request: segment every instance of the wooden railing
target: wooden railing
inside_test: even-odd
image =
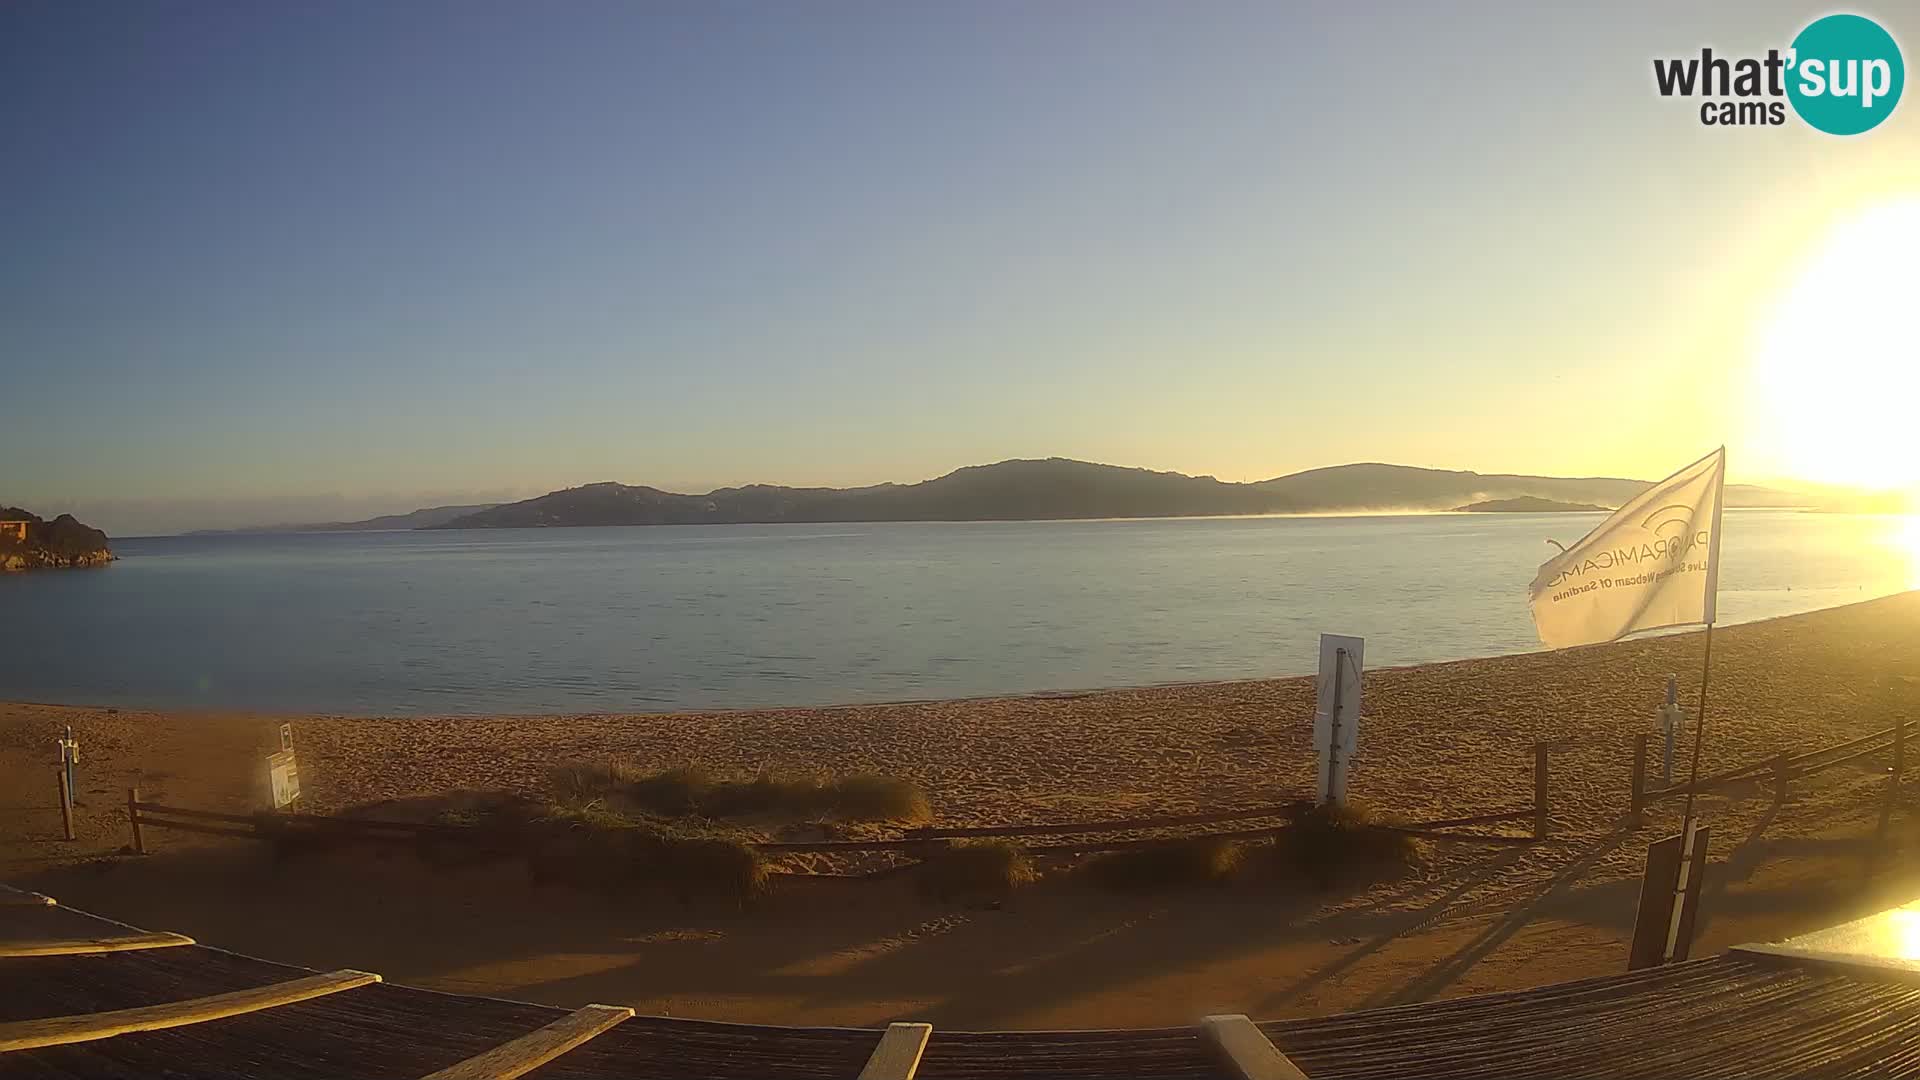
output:
[[[1286,829],[1301,802],[1294,802],[1192,814],[1082,822],[975,827],[931,827],[908,829],[901,838],[757,842],[755,846],[766,854],[900,852],[918,854],[945,841],[981,838],[1078,837],[1051,843],[1021,845],[1029,854],[1065,854],[1116,851],[1181,841],[1259,839]],[[193,809],[142,801],[137,788],[128,790],[128,811],[134,852],[146,854],[145,829],[154,828],[265,841],[305,835],[374,842],[415,843],[435,836],[454,842],[482,842],[483,831],[469,826],[307,814],[256,813],[251,815]],[[1415,822],[1380,824],[1371,827],[1434,840],[1501,844],[1533,842],[1546,834],[1545,784],[1539,784],[1533,806],[1462,817]],[[1459,828],[1530,819],[1535,824],[1532,835],[1453,832]],[[1182,830],[1195,825],[1227,824],[1262,820],[1268,823],[1225,831],[1184,832],[1171,836],[1113,838],[1118,834]]]
[[[1032,854],[1069,854],[1122,850],[1180,841],[1257,839],[1284,830],[1307,800],[1298,798],[1284,802],[1195,813],[1092,821],[971,827],[932,826],[908,829],[898,838],[850,840],[763,841],[754,846],[767,854],[900,852],[921,853],[945,841],[986,838],[1078,838],[1021,847]],[[485,843],[486,832],[470,826],[309,814],[215,812],[142,801],[138,788],[128,790],[127,808],[134,852],[146,854],[145,828],[163,828],[200,834],[266,840],[320,835],[373,842],[416,842],[436,836],[454,842]],[[1378,824],[1372,827],[1433,840],[1500,844],[1529,843],[1546,837],[1549,817],[1548,742],[1534,745],[1534,802],[1529,806],[1443,819]],[[1531,835],[1454,832],[1461,828],[1531,819]],[[1118,837],[1130,833],[1162,833],[1199,826],[1245,823],[1267,822],[1237,829],[1148,837]]]
[[[1648,807],[1659,801],[1767,779],[1774,783],[1776,799],[1784,799],[1787,786],[1792,780],[1884,752],[1890,753],[1892,773],[1895,784],[1903,771],[1907,740],[1920,732],[1920,720],[1911,720],[1837,744],[1796,754],[1785,752],[1706,776],[1696,781],[1654,789],[1646,787],[1650,734],[1635,736],[1628,816],[1638,822]]]

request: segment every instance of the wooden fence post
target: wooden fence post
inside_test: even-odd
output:
[[[64,837],[68,841],[75,840],[72,812],[72,796],[66,771],[64,766],[56,770]]]
[[[143,835],[138,807],[139,799],[139,789],[131,786],[128,790],[128,811],[132,834],[132,849],[137,854],[146,854]]]
[[[1537,742],[1534,746],[1534,766],[1535,810],[1533,834],[1536,839],[1543,839],[1548,833],[1549,799],[1549,747],[1547,743]]]
[[[1630,799],[1629,818],[1632,825],[1636,827],[1643,823],[1646,803],[1646,772],[1649,734],[1641,733],[1636,736],[1632,770],[1632,787]]]

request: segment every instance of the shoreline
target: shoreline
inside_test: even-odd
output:
[[[390,714],[287,713],[230,709],[162,710],[0,702],[0,734],[11,724],[51,733],[69,722],[99,764],[125,749],[129,775],[167,771],[139,743],[160,733],[220,764],[223,804],[242,802],[257,743],[284,722],[293,724],[305,784],[317,810],[466,787],[536,791],[556,764],[622,760],[650,770],[697,762],[714,771],[750,774],[764,766],[819,772],[875,771],[910,779],[927,791],[943,824],[971,825],[1204,810],[1234,801],[1257,805],[1313,788],[1311,725],[1315,676],[1308,675],[1077,691],[823,706],[596,713]],[[1561,743],[1552,767],[1568,788],[1566,813],[1591,823],[1615,808],[1631,733],[1650,730],[1669,675],[1679,676],[1681,703],[1692,714],[1699,691],[1701,634],[1681,632],[1577,649],[1510,654],[1369,670],[1354,794],[1385,811],[1439,817],[1486,811],[1508,803],[1538,741]],[[1879,670],[1906,659],[1898,645],[1920,622],[1920,590],[1814,612],[1723,626],[1716,636],[1712,728],[1701,768],[1711,772],[1792,748],[1823,745],[1869,729],[1871,709],[1861,696]]]
[[[1297,673],[986,693],[951,697],[907,698],[803,704],[767,704],[684,708],[521,712],[482,711],[470,712],[355,712],[332,710],[288,710],[249,706],[191,706],[48,701],[0,697],[0,707],[206,715],[240,715],[289,721],[303,719],[454,721],[496,719],[546,720],[564,718],[583,720],[635,717],[669,717],[689,715],[734,716],[802,710],[827,711],[974,704],[1001,702],[1075,700],[1108,694],[1240,687],[1316,677],[1312,671]],[[1686,637],[1703,632],[1703,625],[1652,629],[1620,641],[1555,650],[1543,648],[1387,666],[1367,666],[1365,675],[1400,673],[1503,660],[1552,655],[1576,655],[1589,651]],[[1735,629],[1840,612],[1920,594],[1920,587],[1835,606],[1716,625],[1723,634]]]
[[[777,1023],[865,1024],[910,1011],[976,1027],[1155,1026],[1229,1007],[1277,1017],[1536,984],[1621,970],[1646,844],[1677,828],[1678,801],[1656,803],[1641,830],[1624,828],[1634,736],[1650,731],[1670,673],[1690,715],[1697,703],[1701,635],[1684,633],[1558,652],[1535,652],[1369,672],[1352,798],[1416,821],[1531,804],[1534,746],[1551,743],[1549,839],[1503,851],[1434,843],[1414,876],[1349,893],[1274,892],[1243,885],[1131,896],[1049,879],[986,909],[923,899],[900,878],[866,882],[791,876],[764,902],[739,910],[532,885],[519,865],[440,870],[405,858],[316,857],[279,866],[263,844],[150,828],[147,859],[124,858],[127,788],[149,802],[235,814],[256,811],[279,722],[292,723],[306,810],[323,814],[373,802],[468,789],[544,792],[554,765],[622,761],[647,770],[697,762],[718,773],[773,768],[890,774],[920,786],[943,827],[1104,820],[1274,803],[1312,790],[1314,676],[888,705],[683,713],[435,718],[124,711],[0,703],[0,787],[20,793],[0,814],[0,878],[134,924],[168,926],[211,944],[314,967],[362,966],[420,986],[574,1006],[590,1000],[633,1004],[651,1013]],[[1920,716],[1920,683],[1893,700],[1880,695],[1884,675],[1920,662],[1920,592],[1724,628],[1717,635],[1704,774],[1881,730],[1891,715]],[[1860,853],[1886,796],[1883,755],[1798,780],[1783,808],[1765,780],[1710,791],[1698,801],[1713,828],[1704,950],[1828,925],[1860,901]],[[52,741],[71,722],[82,748],[75,842],[60,840]],[[1920,849],[1904,842],[1874,874],[1876,892],[1920,872]],[[1914,822],[1912,803],[1898,812],[1901,838]]]

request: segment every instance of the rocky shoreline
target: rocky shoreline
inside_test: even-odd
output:
[[[80,523],[68,513],[49,521],[17,508],[0,507],[0,572],[93,567],[102,566],[115,559],[105,533]]]

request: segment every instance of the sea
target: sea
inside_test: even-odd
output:
[[[115,540],[119,561],[103,569],[0,574],[0,700],[145,708],[204,708],[370,715],[628,712],[862,703],[1292,675],[1313,671],[1321,632],[1363,635],[1369,668],[1537,650],[1526,594],[1539,563],[1598,523],[1601,514],[1437,514],[1027,522],[746,525],[153,537]],[[1735,509],[1725,519],[1719,606],[1722,624],[1793,614],[1920,588],[1920,518]]]

